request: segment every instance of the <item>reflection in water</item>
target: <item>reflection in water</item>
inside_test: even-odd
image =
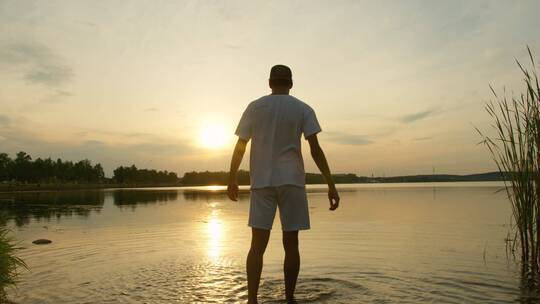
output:
[[[518,303],[523,304],[531,304],[540,302],[540,298],[538,292],[540,289],[540,278],[536,275],[529,273],[526,268],[522,267],[520,282],[520,294],[517,300]]]
[[[92,211],[97,212],[102,210],[106,197],[111,197],[111,192],[100,190],[83,190],[81,191],[61,191],[39,192],[22,192],[0,193],[0,225],[4,225],[12,220],[19,227],[29,224],[32,219],[49,221],[54,218],[58,220],[64,217],[80,216],[86,218],[90,216]],[[174,201],[178,199],[178,190],[131,190],[116,190],[112,192],[113,201],[115,205],[121,208],[128,206],[134,209],[139,203],[144,205],[163,202]]]
[[[215,259],[219,258],[222,244],[223,230],[223,225],[217,214],[218,214],[218,210],[212,209],[210,217],[206,224],[207,226],[208,248],[208,255],[211,259]],[[211,206],[214,209],[216,203],[212,203]]]
[[[452,184],[388,185],[347,185],[340,189],[343,203],[338,212],[328,212],[327,187],[309,188],[308,192],[313,229],[303,234],[302,248],[305,264],[298,284],[297,295],[301,303],[539,303],[537,287],[519,279],[519,270],[506,257],[505,238],[510,210],[504,193],[496,193],[497,187],[480,183]],[[0,211],[15,214],[17,200],[27,207],[23,217],[33,216],[36,208],[44,208],[53,214],[61,208],[96,208],[101,214],[91,213],[92,219],[73,218],[63,231],[44,230],[41,224],[31,220],[27,229],[17,229],[15,237],[26,243],[37,238],[50,237],[56,241],[48,247],[28,246],[23,253],[32,271],[22,278],[18,291],[11,294],[18,303],[79,303],[89,298],[94,303],[218,303],[246,302],[244,256],[249,244],[249,231],[245,224],[248,207],[246,200],[237,204],[229,202],[223,189],[184,189],[132,189],[48,194],[0,195]],[[265,273],[260,291],[262,303],[283,303],[282,253],[278,223],[265,256]],[[117,209],[161,202],[169,202],[125,213]],[[247,199],[248,191],[242,191],[242,196]],[[76,197],[89,194],[85,200]]]
[[[59,219],[62,217],[70,217],[74,215],[84,217],[88,217],[93,210],[98,212],[102,209],[104,202],[104,193],[101,191],[68,191],[54,192],[30,192],[0,193],[0,217],[4,221],[8,221],[13,220],[18,227],[29,224],[30,219],[43,220],[49,220],[53,218]]]
[[[209,201],[228,200],[227,194],[226,190],[221,189],[208,191],[209,190],[189,189],[182,192],[185,200],[194,201],[204,201],[208,202]],[[247,199],[249,196],[249,190],[243,190],[243,189],[239,191],[239,199]]]
[[[216,185],[213,185],[209,186],[204,186],[205,191],[211,191],[224,190],[227,188],[224,186]]]
[[[117,190],[113,192],[114,204],[120,207],[129,206],[134,210],[139,203],[144,205],[148,204],[159,203],[177,200],[178,194],[178,190],[132,190],[134,189],[127,190],[121,189],[123,190]]]

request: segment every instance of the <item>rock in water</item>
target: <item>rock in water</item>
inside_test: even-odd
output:
[[[35,240],[31,243],[39,245],[48,244],[52,243],[52,241],[47,239],[39,239]]]

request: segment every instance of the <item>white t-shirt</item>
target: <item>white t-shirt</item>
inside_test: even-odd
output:
[[[250,103],[243,114],[236,130],[235,134],[245,140],[251,140],[250,173],[251,187],[252,189],[285,185],[305,186],[305,174],[303,160],[301,152],[301,136],[303,132],[305,138],[321,131],[314,111],[309,105],[290,95],[266,95]]]

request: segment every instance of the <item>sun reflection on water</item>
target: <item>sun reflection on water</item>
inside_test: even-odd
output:
[[[211,185],[209,186],[203,186],[202,188],[209,191],[214,191],[223,190],[227,189],[226,186],[220,185]]]
[[[223,232],[224,226],[222,222],[219,218],[217,210],[212,210],[210,217],[207,223],[207,229],[208,239],[207,252],[208,256],[212,259],[216,259],[220,257],[223,237]]]

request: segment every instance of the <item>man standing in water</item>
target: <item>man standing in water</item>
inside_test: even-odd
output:
[[[283,65],[277,65],[271,68],[269,83],[272,93],[250,103],[244,112],[235,133],[239,138],[236,144],[231,161],[228,186],[228,195],[231,200],[237,201],[238,195],[237,172],[243,157],[247,143],[251,138],[250,173],[251,191],[249,225],[252,229],[251,247],[247,259],[246,265],[248,281],[248,303],[257,303],[257,295],[263,264],[263,259],[277,207],[279,210],[283,233],[283,244],[285,252],[284,271],[286,299],[290,303],[294,303],[294,293],[300,266],[300,258],[298,246],[298,231],[310,229],[309,212],[305,184],[305,175],[301,149],[301,139],[302,133],[309,143],[312,157],[326,180],[329,188],[328,195],[331,210],[337,210],[340,199],[334,183],[323,151],[318,142],[317,135],[321,130],[314,111],[311,107],[288,93],[293,86],[291,69]]]

